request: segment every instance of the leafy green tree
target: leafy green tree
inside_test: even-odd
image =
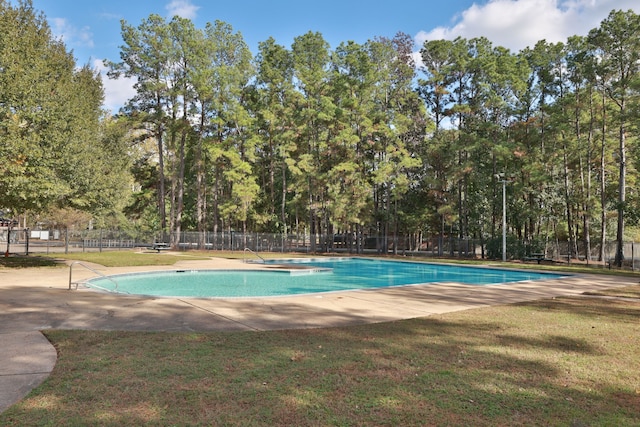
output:
[[[122,154],[109,159],[107,142],[102,139],[101,127],[103,90],[99,76],[86,66],[76,70],[75,61],[62,42],[53,38],[44,17],[36,14],[30,1],[22,1],[15,8],[6,2],[0,2],[0,70],[0,173],[0,207],[9,208],[18,214],[28,210],[41,212],[53,207],[60,209],[74,209],[97,214],[106,210],[113,210],[119,196],[109,192],[108,179],[102,173],[111,171],[111,162],[124,159]]]
[[[158,168],[157,203],[160,222],[160,229],[164,240],[167,230],[167,220],[165,174],[165,133],[169,124],[169,118],[167,114],[170,85],[171,63],[170,59],[171,47],[168,25],[163,18],[157,15],[151,15],[136,28],[121,20],[121,32],[124,43],[120,48],[121,63],[105,61],[110,66],[109,77],[118,77],[122,75],[136,79],[135,87],[136,93],[133,99],[129,100],[125,110],[140,125],[140,130],[149,134],[157,144]]]
[[[171,155],[169,165],[171,186],[170,191],[171,205],[170,209],[169,224],[173,246],[180,242],[183,223],[185,205],[186,171],[187,167],[186,162],[188,153],[191,149],[191,143],[194,138],[191,120],[195,95],[193,89],[194,69],[199,53],[198,47],[202,39],[199,32],[191,21],[175,15],[168,24],[168,73],[169,87],[166,106],[169,119],[167,127],[167,146]]]
[[[136,28],[122,23],[124,42],[121,64],[111,64],[113,75],[123,74],[137,78],[137,95],[129,102],[130,115],[138,120],[157,143],[158,161],[158,194],[161,228],[166,231],[167,219],[165,181],[169,181],[169,227],[175,243],[180,239],[185,205],[185,191],[188,186],[196,187],[197,199],[194,203],[199,230],[203,231],[206,223],[206,192],[209,182],[205,164],[218,165],[213,170],[214,228],[218,223],[218,201],[224,186],[224,167],[238,166],[225,153],[231,150],[241,153],[242,162],[248,161],[252,149],[246,146],[251,140],[245,132],[249,118],[242,104],[243,90],[252,74],[250,53],[240,34],[234,33],[230,25],[220,21],[206,25],[205,30],[197,30],[190,20],[175,17],[168,23],[158,16],[152,15]],[[195,168],[196,183],[187,182],[187,171],[191,167]],[[190,160],[194,166],[186,164]]]
[[[251,134],[252,118],[249,114],[244,100],[249,82],[254,73],[251,54],[241,34],[234,31],[230,25],[221,21],[207,24],[204,30],[206,53],[211,69],[206,85],[212,97],[206,108],[208,120],[205,148],[208,157],[214,166],[213,175],[213,192],[215,193],[213,203],[215,230],[221,204],[228,204],[223,213],[229,227],[235,221],[240,221],[245,229],[250,207],[256,199],[259,188],[255,182],[253,165],[255,161],[255,139]],[[241,204],[238,208],[228,209],[229,203],[233,204],[235,200],[242,200]]]
[[[76,73],[76,83],[79,87],[69,105],[74,109],[67,117],[77,113],[76,150],[72,156],[75,160],[71,166],[77,176],[73,179],[75,197],[81,202],[70,206],[92,212],[94,224],[98,226],[107,224],[116,227],[121,227],[126,223],[122,216],[123,209],[130,200],[132,181],[131,171],[130,142],[128,121],[104,115],[101,110],[102,102],[102,86],[99,79],[94,72],[85,67]]]
[[[323,166],[329,132],[329,127],[335,108],[330,96],[329,75],[330,55],[329,46],[320,33],[309,32],[295,38],[292,47],[296,87],[302,95],[300,102],[296,107],[296,135],[297,151],[295,155],[297,162],[289,165],[298,199],[307,201],[306,209],[309,216],[309,225],[312,238],[312,250],[315,250],[315,237],[326,224],[326,170]]]
[[[375,137],[374,124],[376,113],[373,95],[375,81],[373,77],[373,64],[366,47],[353,42],[340,44],[333,53],[330,83],[333,102],[336,108],[330,128],[330,132],[325,159],[327,174],[327,210],[333,230],[342,233],[355,233],[354,229],[367,224],[372,200],[371,195],[371,179],[369,169],[371,158],[367,159],[368,153],[367,147],[371,145]]]
[[[481,237],[487,229],[496,230],[495,220],[498,216],[501,191],[496,175],[503,174],[503,179],[512,179],[509,211],[514,220],[510,221],[513,232],[522,238],[529,216],[522,197],[522,186],[517,178],[518,166],[523,161],[519,158],[517,145],[509,137],[509,130],[513,124],[518,101],[522,94],[529,69],[518,57],[503,47],[495,47],[485,38],[469,40],[469,54],[468,69],[470,76],[468,83],[468,102],[470,107],[466,115],[460,139],[464,146],[458,164],[462,174],[460,199],[463,204],[460,216],[466,218],[458,223],[463,236]]]
[[[423,65],[422,71],[426,78],[418,80],[418,85],[417,90],[426,105],[427,110],[432,116],[435,126],[436,133],[441,129],[443,121],[450,117],[451,113],[451,93],[452,77],[451,68],[455,59],[452,50],[455,42],[448,40],[427,40],[421,48],[420,52]]]
[[[463,119],[470,106],[466,101],[468,94],[468,82],[471,76],[468,69],[468,63],[471,58],[467,39],[458,38],[452,41],[435,42],[427,40],[420,51],[425,65],[426,79],[421,80],[420,93],[430,109],[436,127],[427,156],[438,160],[427,159],[426,163],[434,166],[425,177],[425,183],[430,187],[429,192],[436,202],[435,215],[438,219],[434,222],[439,225],[441,240],[444,236],[446,226],[452,233],[455,222],[465,221],[461,214],[464,210],[463,199],[464,195],[462,190],[464,174],[459,174],[465,154],[459,149],[464,147],[461,130],[464,124]],[[442,122],[446,118],[447,130],[441,131]],[[458,233],[464,234],[464,230],[459,227]]]
[[[589,245],[594,209],[600,209],[601,243],[605,242],[607,210],[618,210],[618,242],[624,233],[624,220],[635,221],[630,203],[637,203],[633,187],[638,174],[626,154],[634,155],[638,99],[637,15],[616,11],[586,38],[571,37],[566,44],[541,42],[515,55],[483,38],[429,41],[422,46],[423,75],[416,85],[412,37],[401,34],[364,43],[342,42],[333,52],[320,34],[310,32],[295,39],[290,51],[271,38],[260,44],[254,68],[242,35],[220,20],[198,30],[191,21],[176,17],[168,22],[153,14],[136,28],[123,23],[122,63],[111,63],[111,73],[136,77],[137,93],[117,119],[102,117],[102,87],[98,76],[87,67],[78,69],[60,41],[53,40],[44,18],[36,14],[28,1],[14,8],[1,1],[0,67],[0,134],[1,204],[19,209],[48,210],[69,224],[91,211],[94,224],[118,224],[123,209],[137,226],[144,220],[160,231],[172,231],[172,243],[178,243],[182,229],[196,225],[204,244],[205,229],[236,228],[285,232],[301,223],[312,233],[373,233],[396,238],[402,233],[436,233],[459,237],[496,236],[501,210],[501,189],[495,175],[505,173],[508,178],[508,228],[514,239],[568,238],[575,254],[580,234]],[[133,197],[129,199],[130,163],[135,180]],[[591,175],[599,177],[600,188],[591,187]]]
[[[570,165],[573,160],[572,123],[568,106],[570,100],[565,47],[563,43],[549,43],[541,41],[536,44],[531,59],[531,63],[537,77],[540,96],[538,105],[539,135],[539,147],[547,182],[545,189],[546,200],[541,201],[547,208],[556,224],[563,223],[565,228],[563,240],[568,240],[568,244],[574,254],[576,248],[575,219],[573,205],[575,198],[575,190],[572,172]],[[564,221],[559,220],[564,217]]]
[[[451,127],[451,120],[453,108],[453,85],[454,81],[453,68],[456,62],[454,51],[455,44],[461,40],[452,41],[446,40],[433,40],[425,42],[420,51],[424,66],[422,71],[426,78],[418,80],[418,92],[425,103],[427,111],[431,116],[435,126],[434,132],[428,142],[423,155],[423,170],[421,178],[421,188],[425,197],[433,207],[430,222],[432,234],[436,229],[443,238],[445,231],[445,224],[453,219],[450,214],[445,216],[445,212],[450,213],[452,201],[449,178],[454,163],[453,152],[450,148],[451,136],[453,132],[449,129],[442,129],[445,119],[447,128]]]
[[[638,94],[634,89],[640,76],[640,17],[630,10],[626,12],[613,10],[597,29],[592,30],[589,34],[589,42],[597,51],[596,56],[601,59],[598,69],[599,76],[605,83],[605,90],[610,99],[617,105],[618,110],[615,118],[618,130],[618,161],[619,171],[618,176],[617,231],[616,236],[617,246],[615,259],[616,265],[621,266],[624,259],[624,232],[627,185],[627,138],[632,117],[630,117],[630,104],[637,100]]]
[[[276,43],[273,37],[259,44],[259,50],[256,60],[257,75],[253,104],[254,113],[256,118],[256,131],[262,142],[258,147],[259,152],[264,153],[257,160],[260,165],[262,186],[264,190],[263,199],[264,206],[263,210],[274,226],[268,226],[269,229],[279,229],[286,235],[289,219],[287,211],[290,172],[288,165],[295,162],[293,155],[296,148],[294,128],[295,106],[299,101],[300,93],[295,91],[293,81],[293,62],[292,53],[283,46]],[[279,205],[279,220],[275,221],[276,209]]]
[[[571,97],[568,102],[571,109],[570,118],[572,124],[573,134],[576,144],[575,148],[572,152],[578,175],[576,202],[577,215],[581,216],[582,228],[582,238],[584,242],[584,251],[587,262],[591,261],[591,231],[597,200],[594,196],[594,188],[592,183],[597,171],[593,166],[596,155],[595,145],[596,133],[594,103],[595,89],[594,72],[594,62],[585,37],[574,36],[569,38],[565,50],[568,78],[570,86]],[[576,247],[576,255],[579,248]]]
[[[410,174],[421,165],[421,160],[412,155],[410,150],[422,144],[423,132],[415,133],[414,123],[425,124],[425,112],[412,85],[415,75],[413,60],[406,47],[406,35],[399,34],[393,39],[380,38],[368,43],[370,62],[375,65],[373,72],[374,89],[373,93],[374,111],[372,115],[374,121],[372,169],[374,190],[378,208],[383,208],[376,216],[384,218],[383,227],[384,235],[392,234],[396,243],[400,230],[400,209],[402,197],[410,190]],[[399,245],[393,244],[395,252]]]
[[[47,136],[57,129],[45,123],[45,116],[39,112],[43,108],[47,110],[55,107],[55,101],[50,95],[58,82],[58,76],[67,81],[68,59],[63,46],[53,40],[48,25],[42,16],[37,16],[30,2],[22,2],[15,9],[7,2],[1,2],[0,7],[0,19],[2,31],[0,37],[0,124],[0,190],[2,207],[20,212],[29,209],[40,210],[50,205],[66,192],[65,185],[56,177],[55,145],[61,145],[60,137],[50,141]]]

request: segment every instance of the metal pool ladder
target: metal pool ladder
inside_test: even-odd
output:
[[[115,284],[114,290],[118,290],[118,284],[113,278],[109,277],[79,261],[75,261],[70,264],[69,269],[69,290],[71,290],[74,284],[77,291],[78,285],[82,282],[74,282],[72,279],[73,266],[77,264],[106,279],[110,281]]]
[[[264,263],[266,262],[264,258],[262,257],[257,253],[253,251],[249,248],[245,247],[244,250],[245,254],[247,251],[256,256]],[[245,264],[247,262],[246,257],[244,260]]]

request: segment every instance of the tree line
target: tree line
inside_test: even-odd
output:
[[[67,161],[82,163],[77,173],[89,164],[103,168],[98,180],[116,183],[100,201],[111,204],[100,213],[88,200],[73,204],[67,189],[38,203],[88,211],[98,218],[109,218],[171,235],[177,242],[183,230],[229,230],[286,233],[412,236],[418,243],[424,234],[491,240],[502,234],[502,186],[506,191],[507,232],[516,239],[532,241],[551,237],[569,241],[574,253],[590,256],[592,240],[603,250],[606,239],[617,240],[616,262],[624,259],[622,241],[632,238],[639,218],[637,186],[640,43],[640,17],[631,11],[614,11],[586,36],[573,36],[563,43],[541,42],[515,53],[482,38],[426,41],[419,51],[420,59],[416,65],[413,39],[405,34],[375,38],[362,44],[347,41],[332,49],[320,33],[310,32],[296,37],[289,48],[270,38],[260,43],[254,57],[240,33],[221,20],[197,29],[190,20],[151,15],[136,26],[122,21],[121,61],[109,63],[110,75],[134,77],[136,94],[116,116],[87,118],[78,129],[88,135],[57,135],[64,150],[100,149],[100,156],[69,155]],[[74,103],[89,100],[80,88],[77,98],[66,101],[64,107],[93,112]],[[99,77],[84,69],[87,79],[101,92]],[[2,177],[0,191],[8,191],[12,180]],[[34,193],[42,193],[36,178],[28,184]],[[82,178],[70,174],[69,182],[76,186]],[[10,113],[2,113],[2,124],[12,121]],[[33,98],[32,105],[41,105],[43,99]],[[85,199],[93,193],[80,191]]]
[[[128,146],[124,137],[127,132],[123,125],[106,116],[102,110],[104,92],[100,76],[87,65],[77,68],[75,60],[62,41],[53,37],[45,17],[34,9],[30,1],[21,1],[15,7],[5,0],[0,1],[0,210],[7,215],[27,217],[29,225],[46,217],[51,223],[66,224],[82,219],[87,223],[92,216],[105,218],[116,216],[125,206],[122,196],[130,186]]]
[[[200,30],[189,20],[176,17],[168,22],[154,14],[136,28],[123,21],[122,63],[111,63],[112,74],[137,78],[137,96],[127,105],[125,114],[140,125],[139,139],[156,142],[148,158],[158,175],[147,183],[156,190],[160,229],[169,229],[177,240],[184,227],[200,231],[230,228],[285,233],[293,230],[315,234],[332,234],[336,232],[374,232],[384,234],[400,227],[399,206],[412,185],[410,175],[422,163],[415,150],[423,144],[427,127],[424,105],[413,87],[415,73],[411,57],[412,40],[403,34],[390,39],[380,38],[361,45],[348,41],[332,52],[321,34],[311,32],[296,38],[290,50],[270,39],[259,44],[257,57],[253,58],[241,35],[226,23],[217,21]]]

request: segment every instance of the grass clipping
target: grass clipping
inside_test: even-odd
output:
[[[22,401],[0,415],[0,425],[186,425],[368,425],[375,426],[420,425],[640,425],[640,300],[627,295],[639,295],[637,286],[621,298],[575,297],[472,310],[418,319],[346,328],[234,333],[150,333],[78,331],[46,331],[47,336],[55,346],[60,357],[50,378]]]

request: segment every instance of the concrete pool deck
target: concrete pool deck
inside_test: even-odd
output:
[[[482,307],[581,294],[585,292],[638,284],[638,278],[596,275],[582,275],[559,279],[505,285],[475,286],[448,283],[294,296],[249,298],[161,298],[111,294],[94,291],[81,286],[76,290],[69,290],[69,268],[0,269],[0,398],[0,413],[17,402],[48,377],[56,362],[57,352],[40,331],[51,329],[153,331],[254,331],[301,328],[333,327],[398,320]],[[111,268],[85,263],[103,274],[112,274],[156,270],[195,269],[254,269],[267,268],[258,264],[247,264],[239,260],[213,258],[200,261],[180,261],[172,266]],[[96,277],[95,273],[77,265],[73,269],[73,281]]]

